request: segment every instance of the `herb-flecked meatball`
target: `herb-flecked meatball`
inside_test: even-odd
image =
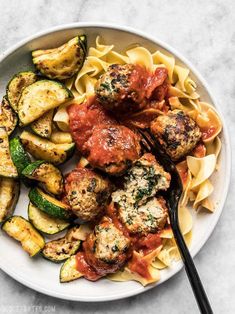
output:
[[[105,107],[110,110],[119,109],[121,103],[125,100],[132,100],[135,102],[141,101],[143,98],[143,92],[141,95],[138,91],[143,84],[141,75],[143,71],[142,67],[136,66],[132,64],[118,65],[120,64],[112,64],[108,69],[101,77],[98,81],[95,90],[97,97],[98,101]]]
[[[83,243],[83,247],[86,261],[91,265],[99,275],[104,276],[107,274],[116,272],[118,270],[124,265],[130,255],[129,249],[131,244],[130,239],[125,236],[108,218],[104,218],[95,228],[93,233],[89,235],[85,242]]]
[[[85,168],[76,168],[67,175],[65,181],[65,198],[75,215],[79,218],[84,221],[92,221],[103,212],[107,204],[111,191],[111,185],[109,181],[100,175],[96,173],[92,170]]]
[[[199,128],[193,119],[190,118],[187,114],[180,110],[167,111],[169,112],[167,114],[158,116],[151,124],[151,131],[153,135],[157,138],[159,142],[163,147],[167,154],[175,161],[183,157],[189,153],[197,144],[201,137],[201,133]]]
[[[163,228],[166,222],[167,216],[167,210],[164,199],[161,197],[155,197],[156,193],[159,191],[168,189],[170,184],[171,177],[169,173],[165,172],[161,165],[160,166],[152,154],[148,153],[143,155],[140,159],[134,162],[132,166],[128,171],[125,178],[124,188],[116,191],[112,194],[112,199],[118,208],[119,218],[129,231],[131,233],[137,233],[141,235],[144,235],[148,233],[154,233]]]
[[[166,223],[168,215],[166,206],[165,201],[162,197],[153,197],[148,199],[146,203],[137,207],[132,207],[128,202],[124,203],[119,207],[119,216],[122,222],[129,231],[131,233],[143,235],[150,233],[155,233],[158,231],[163,229]]]
[[[146,99],[149,99],[157,87],[161,86],[165,81],[167,77],[167,69],[160,67],[153,72],[148,71],[144,66],[129,64],[120,65],[118,64],[112,64],[108,69],[100,78],[96,84],[95,91],[98,101],[108,110],[120,112],[134,111],[143,108],[146,104]]]
[[[120,175],[124,173],[129,167],[133,161],[139,158],[141,147],[140,148],[139,138],[133,131],[126,127],[121,125],[114,125],[110,126],[108,125],[100,124],[94,128],[93,132],[91,136],[84,146],[86,153],[86,157],[89,162],[94,168],[98,168],[112,175]]]

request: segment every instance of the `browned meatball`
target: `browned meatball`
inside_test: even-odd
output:
[[[183,157],[189,153],[196,145],[201,138],[201,134],[200,130],[195,121],[190,118],[187,114],[180,110],[169,111],[166,115],[161,115],[156,118],[151,124],[151,131],[158,140],[163,147],[167,154],[175,161]]]
[[[101,214],[105,208],[111,192],[111,185],[109,180],[105,179],[100,175],[89,169],[85,168],[76,168],[68,174],[65,180],[65,199],[71,207],[75,215],[84,221],[91,221]]]
[[[83,147],[86,142],[92,134],[94,127],[100,124],[112,125],[117,123],[105,110],[94,98],[90,98],[88,101],[81,104],[73,104],[69,106],[68,110],[70,130],[73,138],[76,144],[79,151],[83,152]]]
[[[108,218],[104,218],[95,228],[93,233],[89,235],[89,236],[83,244],[85,256],[86,261],[95,269],[96,273],[104,277],[106,274],[113,273],[120,269],[126,262],[130,255],[130,251],[129,251],[131,243],[129,238],[127,238]]]
[[[107,125],[101,124],[94,128],[92,135],[84,146],[86,152],[87,158],[92,167],[98,168],[112,175],[120,175],[124,173],[129,167],[133,161],[139,158],[140,151],[141,147],[140,148],[139,138],[133,131],[126,127],[121,125],[113,125],[111,126]]]
[[[149,72],[145,67],[139,65],[129,64],[122,65],[114,64],[109,66],[108,70],[101,76],[96,85],[95,91],[98,101],[107,109],[113,111],[119,111],[126,113],[127,110],[137,110],[143,108],[146,104],[145,100],[151,97],[154,90],[164,82],[167,77],[167,71],[164,67],[157,68],[154,73]]]

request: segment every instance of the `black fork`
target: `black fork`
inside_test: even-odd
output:
[[[149,130],[139,130],[142,137],[142,142],[146,149],[153,154],[166,171],[171,174],[171,181],[170,186],[165,195],[166,201],[168,206],[171,225],[172,230],[181,256],[186,270],[187,275],[191,285],[199,308],[201,313],[205,314],[209,314],[213,313],[213,312],[199,276],[189,251],[180,230],[178,218],[178,205],[182,192],[182,186],[181,179],[175,165],[172,161],[170,157],[166,154],[159,143],[152,135]]]

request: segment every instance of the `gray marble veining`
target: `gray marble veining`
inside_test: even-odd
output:
[[[209,82],[212,91],[221,105],[221,110],[225,117],[230,130],[232,144],[235,148],[235,108],[234,104],[235,92],[235,2],[231,0],[200,0],[196,1],[190,0],[128,0],[124,1],[118,0],[113,1],[107,0],[56,0],[33,0],[29,1],[21,0],[0,0],[0,53],[18,41],[29,35],[55,25],[80,21],[108,22],[135,27],[157,37],[173,46],[188,58],[193,63]],[[135,297],[123,300],[106,303],[93,304],[63,301],[43,295],[21,285],[0,270],[0,313],[11,313],[10,305],[14,306],[14,313],[46,313],[46,306],[51,306],[51,313],[103,313],[137,313],[180,314],[199,313],[184,271],[182,271],[173,278],[157,288]],[[235,314],[235,273],[234,269],[235,251],[234,233],[235,229],[235,210],[234,179],[232,179],[230,190],[223,214],[214,232],[195,260],[213,306],[215,313]]]

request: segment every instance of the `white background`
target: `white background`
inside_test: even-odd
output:
[[[75,22],[107,22],[131,26],[146,32],[170,44],[192,62],[207,80],[213,93],[221,106],[221,110],[224,115],[229,128],[232,144],[235,144],[235,2],[231,0],[221,1],[198,0],[194,1],[188,0],[124,0],[25,0],[0,0],[0,53],[18,41],[34,33],[59,24]],[[55,313],[59,314],[76,313],[114,313],[131,313],[139,314],[143,313],[174,314],[199,313],[184,270],[169,281],[156,288],[141,295],[124,300],[105,303],[92,304],[63,301],[42,295],[27,288],[18,283],[0,271],[0,313]],[[235,209],[234,180],[232,180],[228,198],[221,218],[210,239],[195,259],[196,264],[212,304],[215,313],[235,314]]]

